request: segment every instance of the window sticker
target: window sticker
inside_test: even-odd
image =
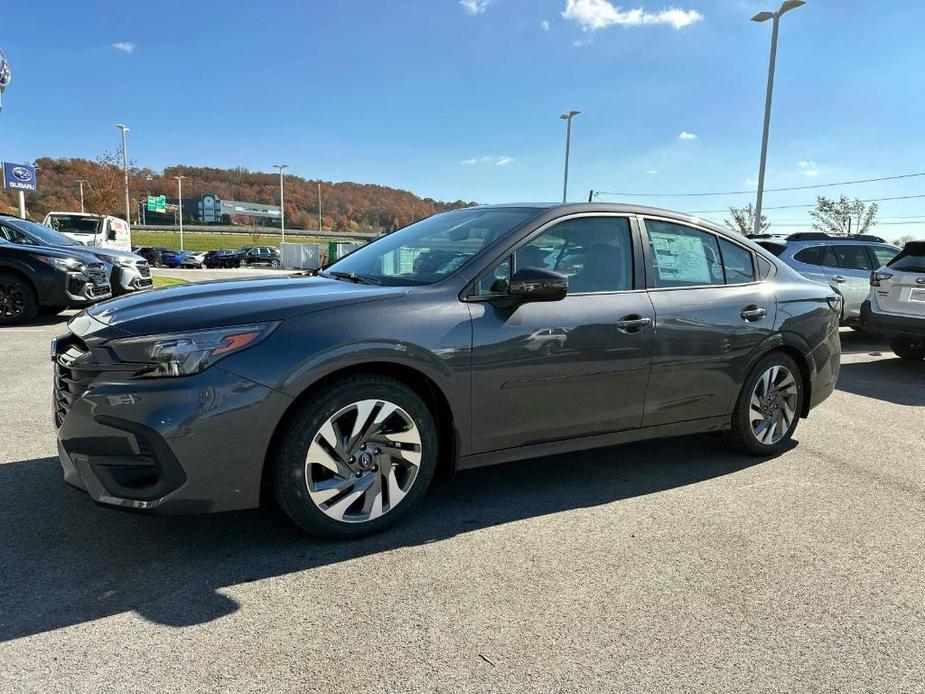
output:
[[[684,236],[668,232],[650,231],[649,235],[655,254],[655,264],[659,279],[690,284],[710,284],[712,281],[702,240],[699,236]]]

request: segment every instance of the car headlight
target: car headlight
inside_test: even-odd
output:
[[[85,264],[74,258],[40,257],[38,257],[39,260],[59,270],[73,272],[84,272],[86,268]]]
[[[268,336],[280,323],[274,322],[170,334],[165,334],[115,340],[107,344],[121,361],[150,366],[142,375],[153,378],[186,376],[201,372],[226,356],[256,345]]]

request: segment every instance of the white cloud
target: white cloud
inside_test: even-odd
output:
[[[652,169],[645,171],[645,174],[648,175],[655,175],[659,173],[659,171],[655,169]]]
[[[112,48],[119,51],[129,54],[133,53],[137,45],[131,42],[126,42],[120,41],[112,44]]]
[[[499,167],[507,166],[515,161],[513,157],[506,155],[487,155],[463,160],[459,163],[463,166],[488,165],[501,166]]]
[[[698,139],[697,135],[691,132],[685,131],[687,130],[683,130],[678,134],[678,139],[684,141],[689,141]]]
[[[491,0],[460,0],[459,3],[468,14],[475,15],[484,12],[490,1]]]
[[[757,180],[753,179],[746,179],[744,184],[750,187],[756,187],[757,185]]]
[[[797,166],[804,175],[812,177],[817,176],[819,172],[816,163],[811,160],[802,160],[797,162]]]
[[[543,30],[544,31],[548,32],[550,28],[550,25],[548,21],[544,19],[544,20],[541,21],[540,25]]]
[[[584,31],[594,31],[614,25],[631,26],[668,24],[677,30],[704,19],[699,11],[671,8],[652,13],[640,8],[624,10],[619,6],[615,6],[608,0],[566,0],[566,6],[561,15],[565,18],[578,23]]]

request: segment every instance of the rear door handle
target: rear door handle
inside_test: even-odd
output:
[[[742,309],[740,315],[745,321],[750,322],[760,321],[762,319],[767,315],[767,311],[763,308],[756,305],[751,305]]]
[[[847,281],[847,278],[841,275],[836,275],[832,277],[832,280],[837,283],[843,283]]]
[[[622,319],[616,323],[616,328],[622,332],[630,334],[638,332],[642,329],[648,327],[652,324],[651,318],[645,317],[641,317],[637,315],[630,315]]]

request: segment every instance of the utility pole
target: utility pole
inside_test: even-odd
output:
[[[567,113],[559,117],[567,122],[565,156],[564,179],[563,186],[563,204],[567,202],[569,164],[570,150],[571,124],[573,118],[581,113],[576,110],[572,110]]]
[[[288,164],[274,164],[273,166],[279,169],[280,185],[280,201],[281,215],[280,219],[281,223],[281,242],[285,243],[285,220],[284,197],[284,169],[288,168]]]
[[[115,126],[121,130],[123,167],[124,177],[125,211],[126,211],[126,223],[130,232],[131,228],[130,202],[127,151],[126,138],[126,134],[130,129],[122,123]]]
[[[84,186],[85,180],[78,180],[79,187],[80,203],[80,209],[81,213],[85,213],[84,198]]]
[[[322,204],[321,185],[319,181],[317,188],[318,194],[318,228],[319,232],[323,230]]]

